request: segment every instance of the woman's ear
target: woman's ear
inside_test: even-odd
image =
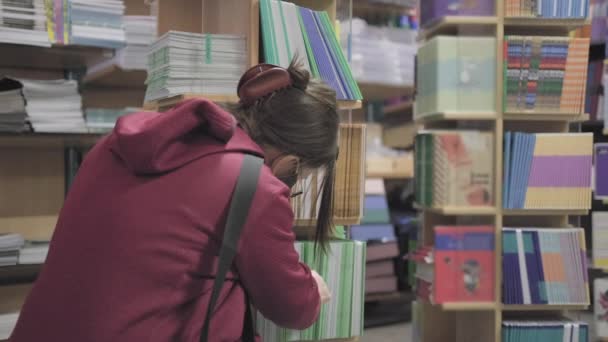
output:
[[[286,155],[278,157],[274,160],[270,168],[272,172],[275,176],[286,184],[290,188],[294,186],[297,181],[300,165],[300,159],[293,155]]]

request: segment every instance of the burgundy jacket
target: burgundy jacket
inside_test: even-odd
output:
[[[237,125],[233,117],[209,100],[186,101],[165,114],[142,112],[121,118],[113,132],[98,143],[88,154],[80,169],[60,214],[46,263],[24,305],[17,325],[9,342],[55,341],[60,342],[198,342],[211,292],[227,210],[245,152],[262,156],[262,149]],[[289,190],[264,165],[233,267],[222,290],[210,327],[209,341],[240,341],[245,311],[245,288],[254,305],[268,318],[285,327],[303,329],[315,322],[321,305],[318,290],[308,267],[300,263],[294,247],[293,213],[289,203]]]

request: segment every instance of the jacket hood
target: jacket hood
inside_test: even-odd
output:
[[[112,152],[120,158],[134,174],[154,174],[167,172],[178,168],[194,160],[213,153],[224,152],[238,152],[249,153],[263,156],[262,149],[241,129],[237,127],[236,119],[230,114],[212,102],[204,99],[195,99],[182,102],[171,110],[165,113],[143,112],[136,113],[119,118],[112,135],[110,144]]]

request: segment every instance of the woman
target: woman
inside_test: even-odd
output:
[[[243,76],[238,89],[240,104],[223,109],[208,100],[185,101],[165,114],[143,112],[120,118],[113,132],[94,147],[82,165],[60,215],[46,264],[26,302],[10,342],[73,341],[82,342],[199,341],[214,278],[227,210],[245,152],[264,157],[264,164],[233,267],[227,276],[210,323],[209,341],[239,341],[243,328],[247,295],[256,308],[269,319],[285,327],[303,329],[315,322],[322,302],[330,297],[322,279],[299,261],[294,247],[293,214],[290,205],[290,188],[301,173],[319,167],[326,169],[315,241],[323,245],[328,239],[332,205],[332,183],[337,153],[338,118],[334,92],[324,84],[309,79],[309,73],[293,63],[287,70],[264,65],[253,68]]]

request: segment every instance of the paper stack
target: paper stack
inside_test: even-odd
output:
[[[241,75],[245,72],[247,65],[247,54],[246,39],[242,36],[214,34],[202,34],[183,32],[169,31],[161,37],[151,46],[148,58],[148,77],[146,81],[147,88],[145,100],[150,101],[181,94],[192,93],[214,95],[234,95]]]
[[[502,241],[503,256],[502,260],[503,280],[503,304],[509,304],[588,305],[590,300],[587,273],[587,263],[584,230],[580,228],[546,228],[503,228]]]
[[[14,1],[3,1],[0,4],[0,42],[5,43],[30,45],[47,47],[51,46],[47,32],[45,12],[44,0]]]
[[[95,108],[89,108],[85,110],[86,124],[87,128],[90,133],[105,133],[109,132],[113,129],[118,118],[124,115],[136,112],[140,109],[136,108],[129,108],[117,109]]]
[[[352,20],[351,55],[351,69],[358,82],[364,82],[386,84],[401,86],[414,86],[414,60],[417,53],[416,36],[416,31],[401,28],[387,27],[376,27],[368,25],[364,20],[357,18]],[[349,50],[348,32],[344,28],[341,32],[341,42],[344,52]],[[348,21],[341,25],[349,26]]]
[[[558,0],[544,1],[540,0],[534,1],[506,0],[505,3],[505,16],[510,17],[532,17],[552,19],[565,19],[586,18],[589,14],[589,0]]]
[[[23,85],[17,80],[5,77],[5,78],[0,79],[0,102],[2,105],[0,108],[0,132],[21,132],[27,130],[28,128],[26,123],[27,117],[25,106],[25,101],[22,92]]]
[[[18,321],[19,313],[7,313],[3,314],[0,314],[0,340],[7,340],[10,336],[14,329]]]
[[[503,205],[505,209],[589,209],[591,205],[591,177],[593,142],[593,133],[540,133],[534,134],[515,132],[505,132],[504,140]]]
[[[71,26],[71,44],[113,48],[123,47],[126,41],[125,32],[123,26],[123,16],[125,8],[124,4],[122,0],[70,0],[69,10],[72,12],[69,15]]]
[[[365,265],[365,243],[345,240],[335,240],[330,242],[328,254],[319,255],[314,253],[314,242],[306,241],[296,242],[296,249],[300,256],[300,260],[319,273],[327,283],[329,290],[334,296],[330,302],[322,306],[318,321],[308,329],[301,331],[291,330],[280,328],[265,318],[258,312],[256,322],[257,330],[265,342],[274,342],[297,341],[349,338],[362,335],[363,329],[363,316]]]
[[[16,265],[18,260],[18,254],[19,250],[24,244],[24,240],[22,236],[18,234],[11,233],[9,234],[0,234],[0,267],[7,266]]]
[[[594,145],[595,177],[595,198],[597,199],[608,200],[608,143],[597,143]]]
[[[19,251],[18,264],[42,264],[45,262],[49,249],[49,241],[27,241],[21,250]]]
[[[592,254],[593,266],[599,269],[608,270],[608,212],[602,211],[592,211]]]
[[[534,320],[530,319],[523,321],[502,321],[502,342],[525,342],[533,340],[538,341],[582,342],[590,341],[590,333],[588,324],[584,322],[580,322],[570,321],[565,319],[561,320],[551,319],[553,320]]]
[[[23,92],[27,102],[26,109],[35,132],[58,132],[81,133],[87,131],[82,111],[81,101],[81,97],[78,91],[78,85],[76,81],[72,80],[21,80],[24,86]]]

